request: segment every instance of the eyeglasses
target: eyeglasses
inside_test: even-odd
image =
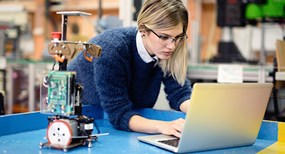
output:
[[[146,28],[156,35],[159,39],[161,44],[166,46],[169,45],[169,44],[174,42],[176,46],[177,45],[178,45],[184,42],[184,40],[185,40],[189,37],[185,34],[182,34],[177,36],[174,38],[170,36],[164,35],[160,35],[155,32],[152,29]]]

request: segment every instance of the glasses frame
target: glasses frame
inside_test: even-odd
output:
[[[170,36],[164,36],[158,34],[154,31],[153,30],[146,27],[146,28],[158,37],[161,41],[165,41],[171,39],[171,41],[164,45],[169,45],[169,44],[174,42],[175,45],[180,45],[178,44],[184,43],[182,42],[188,38],[189,37],[185,34],[179,35],[174,38]],[[181,40],[177,42],[177,39],[178,41],[180,37],[181,39]],[[162,39],[165,38],[166,38],[167,37],[167,39]]]

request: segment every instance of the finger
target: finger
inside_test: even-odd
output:
[[[181,133],[175,130],[173,130],[172,135],[179,138],[181,137]]]
[[[183,119],[179,119],[175,121],[174,121],[173,125],[172,125],[174,129],[175,129],[180,132],[182,132],[184,126],[185,120]]]
[[[173,125],[173,129],[177,132],[181,133],[183,129],[184,128],[180,125]]]

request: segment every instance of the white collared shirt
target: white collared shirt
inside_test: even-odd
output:
[[[151,57],[144,46],[143,43],[141,35],[141,34],[138,30],[136,37],[136,42],[138,53],[144,62],[149,63],[153,61],[157,61],[158,57],[157,59],[157,56]]]

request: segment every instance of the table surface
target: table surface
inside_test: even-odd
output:
[[[124,153],[151,153],[149,154],[158,153],[171,153],[164,150],[138,141],[136,137],[147,134],[132,132],[128,132],[114,129],[106,118],[98,119],[96,121],[99,126],[102,133],[110,133],[106,136],[100,136],[98,140],[93,142],[93,147],[88,149],[87,145],[76,147],[68,150],[67,153],[117,153],[115,154]],[[44,128],[39,129],[35,128],[35,130],[23,131],[25,132],[11,133],[6,135],[4,134],[0,135],[0,153],[22,153],[20,154],[28,153],[53,154],[60,153],[64,152],[61,150],[50,148],[44,148],[40,149],[39,146],[40,142],[46,142],[45,135],[47,130]],[[278,131],[279,127],[279,123],[275,122],[270,122],[264,121],[255,144],[248,146],[224,149],[199,152],[200,153],[248,153],[246,154],[255,153],[280,152],[285,152],[281,150],[284,146],[282,142],[277,142],[278,137],[276,135]],[[178,112],[149,110],[144,110],[143,114],[147,115],[149,119],[150,118],[155,117],[162,120],[171,120],[184,115]],[[12,120],[10,115],[5,117],[0,117],[0,124],[3,130],[4,129],[21,129],[23,124],[21,124],[16,128],[17,124],[9,124],[13,122],[13,121],[17,122],[17,120]],[[24,115],[26,120],[27,125],[31,125],[30,120],[32,121],[36,118],[35,122],[39,123],[38,121],[45,118],[38,113],[30,113],[36,115],[28,117],[27,114],[23,115],[17,115],[15,118],[22,120]],[[283,129],[285,128],[282,122]],[[33,125],[36,127],[36,124]]]
[[[86,144],[86,146],[82,146],[71,149],[69,149],[68,153],[117,153],[115,154],[122,153],[167,153],[169,152],[158,148],[138,141],[137,137],[146,134],[136,133],[132,133],[113,129],[107,120],[97,120],[98,124],[100,125],[100,129],[102,133],[107,132],[111,134],[99,137],[98,141],[93,142],[93,148],[88,148]],[[0,137],[0,153],[54,153],[62,153],[61,150],[47,148],[39,149],[39,142],[47,142],[44,138],[46,130],[44,129],[39,130],[31,131],[27,132],[4,136]],[[250,146],[235,148],[228,149],[224,150],[218,150],[203,152],[204,153],[256,153],[260,151],[266,147],[274,143],[274,141],[266,140],[262,140],[258,139],[254,145]]]

